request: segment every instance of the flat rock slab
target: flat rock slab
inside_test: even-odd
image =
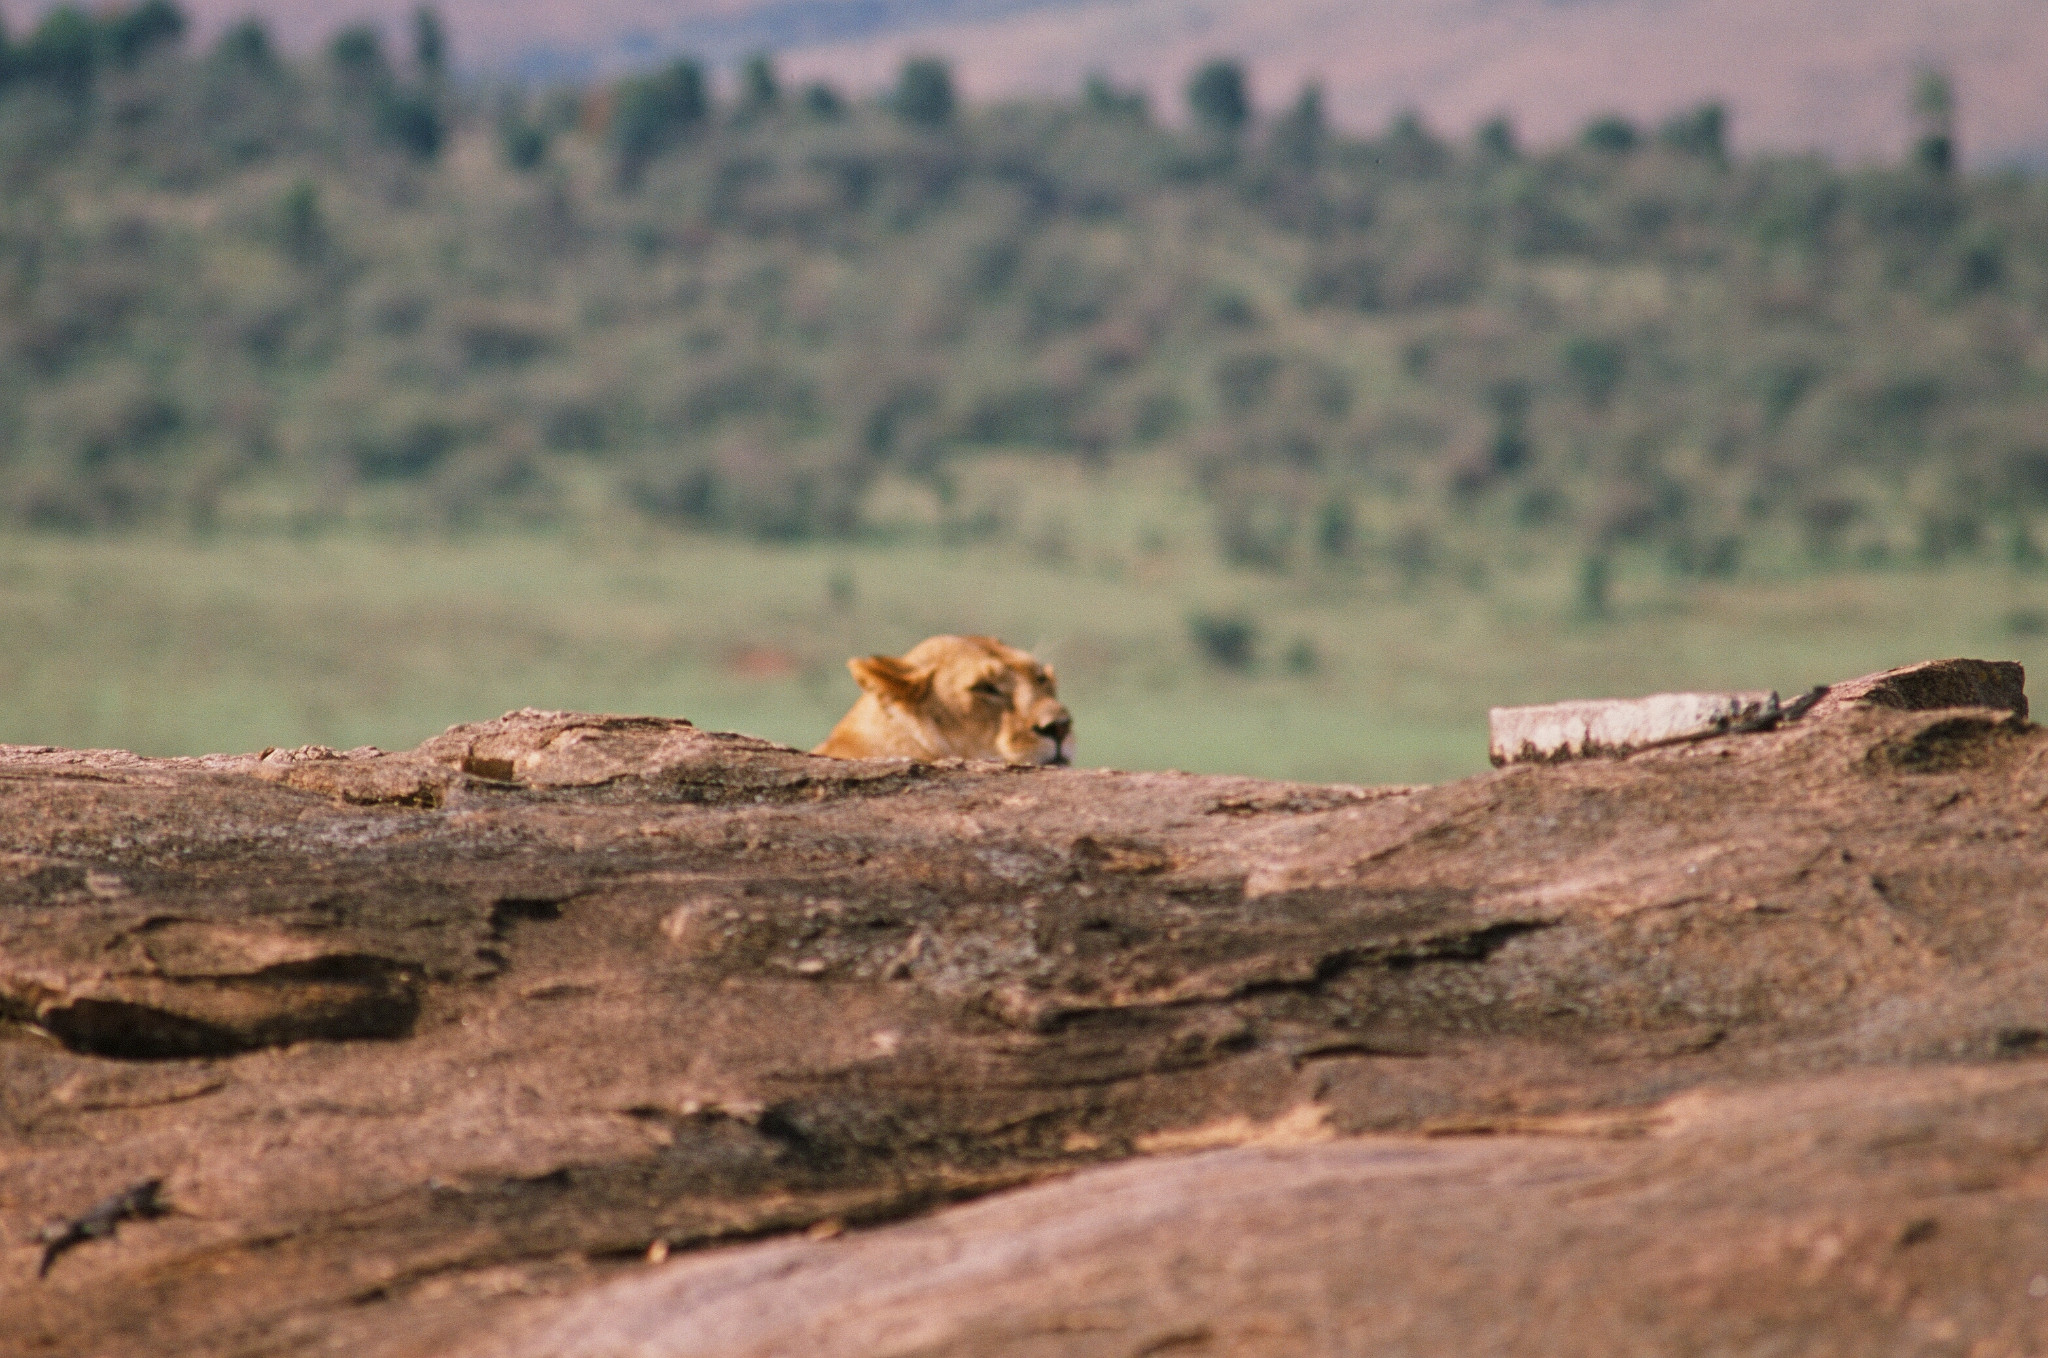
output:
[[[1531,706],[1497,707],[1490,710],[1490,759],[1495,766],[1626,754],[1667,745],[1768,728],[1812,714],[1823,717],[1858,704],[1914,711],[1980,706],[2028,716],[2023,667],[2014,662],[1951,659],[1919,663],[1819,689],[1802,699],[1782,705],[1776,692],[1674,693],[1627,699],[1578,700]]]
[[[1914,683],[1875,683],[1778,729],[1412,788],[1325,787],[1170,774],[830,760],[669,720],[530,711],[454,730],[409,752],[302,750],[184,760],[10,747],[0,761],[0,1349],[46,1355],[536,1352],[670,1352],[1753,1352],[1771,1334],[1798,1352],[1982,1352],[2042,1351],[2033,1305],[2048,1168],[2048,745],[1990,666],[1963,706],[1914,709]],[[152,1182],[151,1212],[94,1216]]]
[[[1619,754],[1728,732],[1778,709],[1778,694],[1769,692],[1659,694],[1635,699],[1581,700],[1534,706],[1492,708],[1489,714],[1491,758],[1495,766]]]

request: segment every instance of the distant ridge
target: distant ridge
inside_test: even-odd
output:
[[[1591,115],[1611,108],[1645,120],[1704,98],[1724,98],[1734,111],[1734,139],[1743,149],[1820,150],[1852,160],[1895,157],[1907,140],[1906,95],[1916,69],[1934,63],[1950,69],[1959,88],[1962,154],[1970,163],[2048,165],[2048,3],[2035,0],[1684,0],[889,0],[443,0],[461,61],[472,69],[550,80],[598,77],[690,49],[721,65],[757,47],[782,52],[791,71],[871,91],[887,81],[906,51],[933,51],[953,58],[970,95],[1069,94],[1092,68],[1150,90],[1161,112],[1173,112],[1187,71],[1211,54],[1245,58],[1262,107],[1276,108],[1307,78],[1323,80],[1333,116],[1352,127],[1377,126],[1398,108],[1417,107],[1437,126],[1457,133],[1504,109],[1537,141],[1566,136]],[[374,17],[398,28],[415,0],[186,0],[204,34],[253,9],[267,17],[287,44],[309,47],[350,17]],[[0,0],[15,29],[48,4]]]

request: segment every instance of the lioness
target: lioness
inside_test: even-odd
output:
[[[1071,758],[1071,716],[1057,697],[1054,671],[1028,654],[989,637],[941,635],[924,640],[900,658],[880,655],[849,659],[847,666],[864,693],[813,753],[842,758],[904,756],[923,761],[953,757],[1004,762],[1013,765],[1067,765]]]

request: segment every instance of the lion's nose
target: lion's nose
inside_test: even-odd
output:
[[[1034,732],[1051,740],[1057,744],[1064,742],[1071,730],[1071,718],[1066,712],[1060,711],[1036,723],[1033,728]]]

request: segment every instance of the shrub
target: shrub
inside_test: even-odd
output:
[[[431,161],[439,155],[445,135],[442,116],[434,101],[424,93],[409,91],[394,91],[381,98],[377,107],[375,126],[380,139],[418,161]]]
[[[1720,164],[1727,160],[1726,134],[1727,118],[1725,106],[1717,102],[1708,102],[1687,113],[1675,115],[1663,123],[1658,134],[1660,143],[1671,150]]]
[[[532,362],[558,348],[558,338],[550,326],[514,312],[494,307],[476,306],[463,311],[455,324],[455,338],[467,363],[484,367],[515,367]]]
[[[844,116],[846,109],[844,98],[829,84],[822,82],[813,82],[806,86],[803,95],[803,107],[810,116],[823,120],[835,120]]]
[[[319,187],[310,180],[302,178],[291,185],[284,193],[278,208],[279,239],[285,253],[295,264],[310,265],[325,257],[332,240],[321,206]]]
[[[1818,560],[1829,561],[1837,555],[1843,533],[1864,515],[1864,507],[1859,499],[1848,495],[1822,493],[1809,498],[1799,507],[1798,516],[1808,554]]]
[[[80,99],[88,93],[95,79],[99,38],[97,27],[86,13],[74,5],[63,4],[51,9],[13,56],[13,69],[19,77],[41,83],[65,95]]]
[[[1303,87],[1293,107],[1275,123],[1269,137],[1269,147],[1275,158],[1285,164],[1302,169],[1313,167],[1322,157],[1328,133],[1323,106],[1323,93],[1320,84],[1310,82]]]
[[[250,17],[232,25],[223,31],[214,48],[214,58],[217,63],[253,73],[271,74],[279,68],[278,59],[267,29],[259,18]]]
[[[1351,500],[1343,496],[1333,496],[1325,501],[1318,515],[1316,534],[1316,547],[1319,554],[1330,561],[1349,557],[1356,547],[1358,534],[1355,509]]]
[[[1498,164],[1511,162],[1519,158],[1519,149],[1513,125],[1510,119],[1503,114],[1489,119],[1477,129],[1474,139],[1475,148],[1482,160]]]
[[[341,29],[331,40],[328,47],[328,62],[345,81],[366,85],[380,85],[390,80],[390,70],[383,51],[381,35],[373,25],[357,24]]]
[[[1603,619],[1611,615],[1613,573],[1611,559],[1603,553],[1594,553],[1582,558],[1578,579],[1577,596],[1580,609],[1588,618]]]
[[[413,44],[414,66],[421,78],[431,84],[439,81],[446,74],[448,67],[448,45],[445,28],[437,11],[432,5],[421,5],[415,11],[413,17]]]
[[[1979,224],[1971,229],[1959,244],[1955,269],[1958,290],[1964,293],[1992,292],[2005,283],[2009,277],[2008,247],[2003,233],[1987,224]]]
[[[1494,383],[1487,394],[1495,419],[1494,432],[1488,448],[1488,466],[1493,473],[1511,474],[1522,471],[1533,457],[1533,445],[1527,429],[1532,396],[1528,382],[1517,379],[1504,379]]]
[[[123,12],[116,12],[103,20],[103,41],[115,65],[125,68],[138,66],[154,50],[180,44],[187,30],[187,20],[182,11],[169,0],[144,0],[137,7]]]
[[[1226,413],[1241,414],[1255,409],[1267,402],[1282,367],[1282,356],[1269,350],[1255,349],[1227,355],[1218,360],[1213,375],[1213,383],[1220,406]]]
[[[1408,176],[1427,176],[1439,173],[1450,164],[1451,151],[1426,125],[1419,112],[1409,109],[1396,114],[1378,148],[1382,164],[1393,173]]]
[[[1607,154],[1624,154],[1634,150],[1640,142],[1639,133],[1633,123],[1617,114],[1605,114],[1595,118],[1586,125],[1581,134],[1581,141],[1588,149]]]
[[[1296,294],[1298,302],[1304,307],[1339,306],[1366,312],[1380,311],[1387,306],[1387,266],[1381,251],[1369,245],[1359,244],[1322,249],[1311,256]]]
[[[1257,627],[1243,615],[1196,612],[1188,617],[1189,636],[1197,653],[1206,663],[1221,669],[1238,672],[1247,672],[1254,667],[1256,657]]]
[[[420,417],[387,429],[366,430],[352,439],[351,448],[356,471],[365,481],[404,480],[419,477],[433,470],[463,443],[463,433],[451,422],[434,417]]]
[[[1580,335],[1567,340],[1562,353],[1562,363],[1566,376],[1583,401],[1596,410],[1605,408],[1620,384],[1627,367],[1627,349],[1620,340],[1609,337]]]
[[[1251,109],[1244,69],[1238,62],[1216,58],[1201,66],[1187,86],[1186,96],[1189,109],[1198,126],[1221,137],[1235,138],[1249,121]]]
[[[1142,89],[1119,89],[1101,72],[1091,72],[1084,79],[1082,102],[1085,110],[1095,117],[1120,120],[1143,126],[1149,121],[1149,100]]]
[[[627,484],[632,499],[650,515],[698,527],[734,530],[767,540],[794,540],[845,536],[858,524],[858,501],[867,475],[858,464],[796,454],[745,434],[722,442],[704,462],[684,460],[644,469]]]
[[[1230,565],[1275,572],[1285,571],[1291,563],[1300,529],[1302,507],[1298,488],[1282,476],[1248,472],[1229,476],[1213,495],[1216,541],[1219,555]]]
[[[1076,428],[1082,394],[1071,388],[1044,382],[1029,382],[984,394],[975,400],[963,424],[962,435],[968,441],[985,444],[1024,444],[1045,447],[1069,447],[1080,443]]]
[[[508,110],[500,120],[499,131],[501,154],[506,164],[517,171],[528,172],[538,168],[547,158],[551,142],[548,130],[530,120],[515,107]]]
[[[1322,669],[1322,657],[1313,640],[1307,637],[1297,637],[1288,647],[1283,663],[1288,673],[1297,677],[1309,677]]]
[[[622,183],[636,186],[650,162],[688,138],[709,117],[710,105],[703,69],[693,58],[680,58],[656,74],[622,82],[615,91],[611,131]]]
[[[739,113],[744,116],[758,116],[772,111],[780,106],[781,96],[780,85],[771,56],[763,51],[748,56],[741,67]]]
[[[1952,83],[1946,73],[1930,67],[1921,71],[1916,80],[1911,109],[1920,125],[1912,159],[1920,169],[1937,178],[1946,179],[1952,174],[1957,160],[1954,130],[1954,99]]]
[[[931,57],[912,57],[903,64],[891,103],[898,116],[914,125],[930,128],[944,127],[954,119],[955,98],[950,67],[942,60]]]

